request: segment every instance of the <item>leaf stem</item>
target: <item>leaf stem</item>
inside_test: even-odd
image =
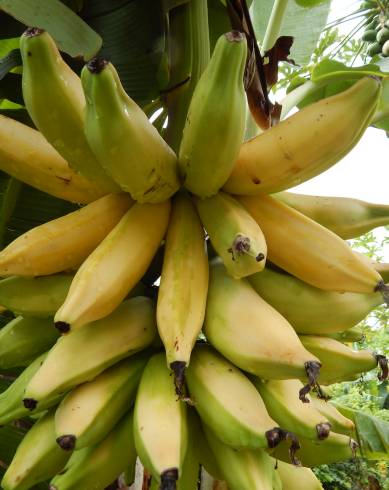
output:
[[[262,44],[261,50],[261,54],[264,55],[264,53],[273,47],[280,33],[288,4],[288,0],[275,0],[270,17],[266,30]]]

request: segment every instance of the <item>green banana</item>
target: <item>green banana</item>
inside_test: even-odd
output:
[[[61,217],[38,226],[21,235],[4,249],[0,252],[0,276],[18,275],[23,276],[39,276],[52,274],[78,267],[114,227],[129,208],[131,200],[127,194],[110,194],[78,210]]]
[[[46,480],[62,470],[71,454],[63,451],[56,445],[54,429],[54,411],[52,410],[39,419],[27,433],[18,447],[13,459],[4,476],[1,485],[4,490],[28,490],[36,484]]]
[[[385,283],[389,283],[389,264],[387,263],[382,263],[376,262],[372,264],[374,265],[373,266],[382,277]]]
[[[45,277],[29,278],[15,276],[0,280],[0,304],[17,315],[21,315],[25,317],[32,317],[47,318],[53,316],[64,301],[74,276],[65,274],[59,274]]]
[[[314,393],[311,394],[311,400],[316,409],[324,415],[331,424],[332,431],[335,432],[351,436],[351,435],[355,434],[355,427],[354,422],[346,417],[330,402],[326,399],[320,398]]]
[[[266,261],[267,249],[265,238],[259,226],[251,216],[240,203],[226,193],[220,192],[214,196],[204,199],[195,199],[195,203],[202,222],[209,235],[212,245],[223,261],[228,272],[232,277],[241,278],[263,270]]]
[[[321,483],[312,471],[308,468],[289,464],[279,460],[274,460],[275,471],[279,476],[281,480],[281,490],[323,490]]]
[[[86,114],[85,133],[90,146],[106,171],[123,190],[129,193],[133,199],[142,203],[155,203],[164,201],[174,194],[179,188],[177,158],[174,152],[163,139],[142,110],[125,92],[118,75],[113,65],[102,59],[94,58],[83,68],[81,76],[83,88],[86,96]]]
[[[28,366],[32,360],[47,350],[54,344],[57,339],[59,334],[54,330],[52,319],[25,318],[19,315],[0,330],[0,369],[9,369],[15,367]]]
[[[375,204],[352,198],[327,196],[314,196],[301,194],[297,194],[290,192],[281,192],[273,196],[307,216],[323,226],[329,229],[345,240],[358,237],[379,226],[384,226],[389,224],[389,205],[379,204]]]
[[[134,443],[133,430],[133,412],[129,411],[122,418],[104,439],[99,443],[74,452],[70,458],[64,470],[52,479],[49,490],[103,490],[110,484],[129,466],[135,466],[136,454]]]
[[[68,162],[70,166],[96,184],[107,193],[119,192],[120,188],[106,174],[90,148],[84,134],[84,116],[85,98],[83,93],[80,79],[63,60],[53,39],[49,34],[41,29],[33,27],[26,30],[20,39],[20,51],[22,56],[23,66],[22,86],[25,105],[34,123],[47,140]]]
[[[260,296],[286,318],[298,333],[315,335],[335,333],[350,329],[365,318],[373,309],[383,303],[382,295],[378,292],[362,293],[327,291],[320,289],[305,282],[292,275],[267,267],[263,271],[248,278],[251,285]]]
[[[198,196],[202,198],[216,194],[226,181],[232,170],[244,137],[246,110],[246,101],[243,77],[246,63],[247,51],[247,45],[245,35],[237,31],[231,31],[219,37],[208,65],[202,74],[194,90],[186,119],[179,151],[179,161],[180,171],[185,187]]]
[[[278,471],[277,470],[277,464],[275,460],[274,461],[273,484],[273,490],[283,490],[283,486],[281,478]],[[295,466],[297,465],[293,465],[291,466]]]
[[[64,333],[74,328],[102,318],[111,313],[121,302],[138,282],[146,271],[164,236],[168,226],[170,210],[170,201],[157,204],[143,204],[135,203],[112,230],[83,263],[75,275],[64,303],[57,312],[54,319],[56,327]],[[98,288],[94,286],[97,282]]]
[[[362,328],[357,325],[356,326],[344,331],[327,334],[319,334],[322,336],[329,337],[344,343],[353,342],[359,342],[363,340],[364,338],[364,333]]]
[[[35,408],[35,406],[53,395],[65,392],[77,385],[91,380],[107,368],[119,361],[147,347],[154,340],[156,333],[154,305],[149,298],[137,297],[125,301],[108,317],[86,325],[82,328],[60,338],[51,350],[40,368],[27,385],[24,398],[24,403],[27,408]]]
[[[160,484],[160,490],[171,490],[176,488],[176,482],[182,475],[183,465],[188,443],[188,430],[185,404],[176,398],[174,387],[170,376],[170,372],[166,365],[165,355],[160,353],[154,355],[148,362],[142,375],[135,403],[134,418],[134,433],[135,445],[139,458],[144,466]]]
[[[57,408],[55,416],[55,430],[59,446],[65,450],[78,450],[84,447],[94,445],[104,439],[135,400],[135,395],[143,369],[148,359],[147,353],[142,353],[123,360],[103,372],[91,381],[78,386],[65,397]]]

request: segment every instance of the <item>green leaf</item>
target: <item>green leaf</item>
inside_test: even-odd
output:
[[[7,54],[7,55],[0,59],[0,80],[2,80],[6,75],[6,74],[14,68],[21,65],[22,63],[21,57],[19,49],[14,49]]]
[[[313,67],[311,74],[311,79],[314,83],[334,80],[337,78],[342,79],[358,79],[369,75],[384,76],[389,75],[389,64],[386,68],[372,63],[356,67],[350,67],[341,62],[330,59],[325,59]]]
[[[378,128],[384,130],[389,134],[389,77],[383,80],[383,87],[381,96],[377,111],[375,117],[374,123],[373,125]]]
[[[13,38],[0,40],[0,57],[6,56],[9,52],[15,49],[19,49],[19,37],[15,37],[17,38]]]
[[[301,7],[308,8],[312,8],[323,3],[325,3],[329,1],[327,0],[294,0],[296,4],[300,6]]]

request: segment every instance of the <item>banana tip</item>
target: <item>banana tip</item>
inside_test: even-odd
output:
[[[232,30],[232,31],[225,33],[225,38],[230,42],[241,42],[245,40],[245,36],[243,32],[236,30]]]
[[[108,62],[106,59],[99,57],[95,57],[90,60],[86,65],[86,66],[90,73],[94,74],[98,74],[101,73],[108,64]]]
[[[178,479],[178,469],[176,468],[172,468],[165,470],[161,475],[161,484],[160,489],[163,490],[176,490],[176,483]]]
[[[66,322],[60,321],[56,321],[54,324],[55,328],[62,334],[68,333],[70,329],[70,325]]]
[[[327,422],[325,422],[316,425],[316,429],[318,436],[319,440],[323,440],[327,438],[329,436],[331,429],[331,424]]]
[[[182,361],[175,361],[170,364],[170,367],[173,373],[175,389],[177,396],[181,399],[184,397],[185,393],[184,394],[185,388],[185,376],[186,362]]]
[[[43,29],[36,27],[28,27],[23,34],[26,37],[35,37],[40,35],[45,32],[44,29]]]
[[[57,444],[64,450],[67,451],[71,451],[75,449],[76,441],[76,437],[73,435],[63,435],[65,436],[61,436],[56,439]]]
[[[36,407],[38,403],[35,399],[29,398],[24,398],[23,401],[24,406],[29,410],[34,410]]]

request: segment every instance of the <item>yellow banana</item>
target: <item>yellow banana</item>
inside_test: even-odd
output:
[[[272,196],[297,210],[323,226],[334,232],[343,239],[349,239],[357,237],[371,230],[376,227],[389,225],[389,205],[379,204],[375,204],[357,199],[343,197],[323,196],[314,196],[301,194],[297,194],[290,192],[281,192]]]
[[[157,311],[157,323],[160,336],[165,346],[167,362],[174,374],[177,394],[183,396],[184,371],[190,360],[191,351],[203,325],[208,285],[208,279],[209,271],[204,231],[196,211],[189,198],[183,195],[177,195],[173,201],[172,210],[166,239],[164,260],[158,296]]]
[[[258,223],[265,235],[268,248],[268,258],[280,267],[304,281],[321,289],[344,292],[371,293],[378,290],[389,297],[388,290],[379,274],[368,263],[353,252],[350,246],[335,234],[294,209],[270,196],[263,195],[254,197],[243,196],[238,198]]]
[[[39,276],[52,274],[70,269],[79,266],[115,226],[130,206],[131,200],[127,194],[110,194],[74,212],[36,227],[20,236],[0,252],[0,276],[16,275],[21,276]]]
[[[146,271],[164,236],[168,225],[170,209],[170,201],[157,204],[143,204],[135,203],[120,221],[83,263],[74,277],[68,294],[63,304],[57,312],[54,319],[56,327],[62,332],[66,332],[74,328],[99,319],[111,313],[121,302],[141,278]]]
[[[355,433],[355,426],[354,422],[346,417],[339,411],[336,408],[331,402],[326,399],[320,398],[314,393],[311,394],[311,400],[316,409],[320,412],[330,421],[332,429],[335,432],[351,436]]]
[[[292,187],[313,177],[326,170],[347,154],[357,143],[370,123],[381,94],[381,81],[372,77],[365,77],[356,82],[352,87],[336,95],[321,100],[306,107],[259,135],[245,142],[242,146],[233,170],[224,187],[228,193],[244,195],[255,195],[262,192],[276,192]]]
[[[275,472],[280,476],[282,487],[281,485],[282,490],[323,490],[321,483],[312,471],[308,468],[292,465],[279,460],[273,460],[275,468]]]
[[[226,193],[220,192],[214,196],[204,199],[195,199],[196,206],[203,224],[214,248],[223,261],[228,272],[232,277],[241,278],[262,270],[265,265],[267,250],[265,238],[259,226],[242,205]]]
[[[0,169],[15,178],[33,187],[59,198],[76,203],[89,203],[108,193],[95,183],[78,174],[71,169],[68,164],[46,140],[40,132],[13,119],[0,115]]]

